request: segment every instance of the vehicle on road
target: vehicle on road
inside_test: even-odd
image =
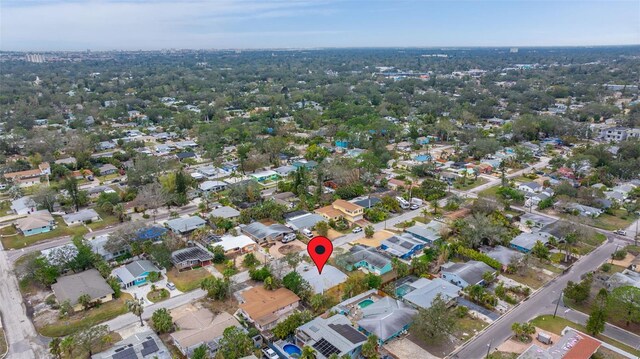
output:
[[[622,229],[617,229],[619,230],[615,230],[614,233],[619,235],[626,236],[626,231]]]
[[[176,288],[174,284],[175,283],[169,282],[167,282],[166,285],[167,288],[171,290],[175,290]]]
[[[358,233],[362,232],[363,229],[361,227],[357,227],[353,229],[352,232],[353,233]]]

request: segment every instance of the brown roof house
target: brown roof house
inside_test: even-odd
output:
[[[329,220],[333,219],[334,221],[343,218],[349,222],[353,223],[362,220],[364,212],[364,207],[341,199],[339,199],[334,201],[331,205],[319,208],[315,210],[316,213],[321,215]]]
[[[219,340],[222,336],[225,329],[229,327],[236,327],[241,328],[240,324],[236,318],[226,312],[221,312],[215,315],[209,310],[205,308],[197,308],[192,305],[188,305],[172,310],[172,316],[176,325],[179,329],[171,334],[172,341],[184,356],[191,357],[195,349],[203,344],[207,346],[209,353],[213,356],[217,350]]]
[[[113,296],[114,291],[96,269],[91,269],[83,272],[58,278],[57,283],[52,285],[52,289],[59,303],[62,303],[68,300],[75,312],[83,309],[82,305],[78,303],[78,298],[85,294],[89,295],[92,303],[104,303],[113,300]]]
[[[270,330],[279,322],[287,318],[299,305],[300,298],[293,292],[285,288],[280,288],[274,291],[270,291],[260,286],[245,291],[241,294],[244,299],[240,305],[237,313],[251,322],[255,323],[256,328],[262,331]]]

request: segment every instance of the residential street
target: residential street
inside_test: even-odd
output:
[[[489,345],[492,351],[498,345],[513,335],[511,325],[515,322],[526,322],[542,314],[552,314],[561,293],[569,280],[576,281],[580,280],[580,276],[595,269],[610,257],[615,250],[617,245],[623,245],[623,242],[615,241],[606,243],[578,261],[568,273],[555,279],[537,291],[527,300],[514,308],[491,325],[482,333],[474,338],[466,345],[453,352],[450,357],[463,359],[480,358],[485,357]],[[612,328],[608,328],[607,335],[626,344],[637,347],[640,342],[640,337],[627,332],[621,333]],[[564,314],[564,309],[557,310],[560,315]]]
[[[23,255],[37,251],[59,246],[71,242],[71,236],[65,236],[50,240],[39,242],[31,246],[22,249],[6,251],[8,259],[12,262],[14,262]],[[90,232],[83,236],[88,239],[113,232],[121,225],[117,225]],[[193,213],[197,210],[197,206],[191,205],[175,210],[180,216]],[[171,213],[167,212],[156,215],[156,221],[160,221],[168,219]],[[154,220],[150,218],[142,221],[148,224],[153,224]]]
[[[37,333],[30,319],[27,317],[26,312],[18,286],[17,279],[13,273],[11,265],[4,250],[0,250],[0,313],[2,318],[2,322],[9,348],[7,358],[14,359],[23,359],[44,358],[48,357],[48,352]],[[0,249],[3,247],[0,243]]]

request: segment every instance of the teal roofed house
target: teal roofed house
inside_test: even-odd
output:
[[[305,160],[300,160],[298,161],[297,161],[292,164],[296,169],[301,167],[305,167],[307,169],[314,169],[318,164],[316,161],[310,160],[309,161]]]
[[[351,258],[349,259],[348,270],[363,268],[378,275],[382,275],[391,271],[392,269],[392,264],[391,257],[379,252],[375,248],[357,245],[350,249]]]
[[[259,172],[251,174],[250,175],[252,178],[261,183],[264,182],[271,180],[278,180],[280,179],[280,175],[276,172],[272,170],[267,170],[265,171]]]
[[[154,265],[150,260],[138,260],[117,268],[113,272],[114,276],[118,279],[124,289],[134,286],[138,286],[147,283],[147,277],[152,272],[161,272],[161,270]]]

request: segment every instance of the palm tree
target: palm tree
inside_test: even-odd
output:
[[[375,359],[379,358],[379,354],[377,349],[378,345],[378,337],[375,335],[370,335],[367,339],[367,341],[362,345],[362,349],[361,353],[365,358],[370,359]]]
[[[141,326],[145,326],[142,320],[142,315],[144,311],[144,308],[142,303],[142,299],[136,299],[132,300],[129,300],[126,302],[127,304],[128,311],[139,317],[141,325]]]
[[[114,206],[113,205],[112,211],[114,215],[116,215],[121,223],[123,222],[126,216],[126,210],[123,204],[121,203],[119,203]]]
[[[316,358],[315,354],[315,350],[311,347],[307,346],[304,346],[301,353],[299,357],[299,359],[314,359]]]

